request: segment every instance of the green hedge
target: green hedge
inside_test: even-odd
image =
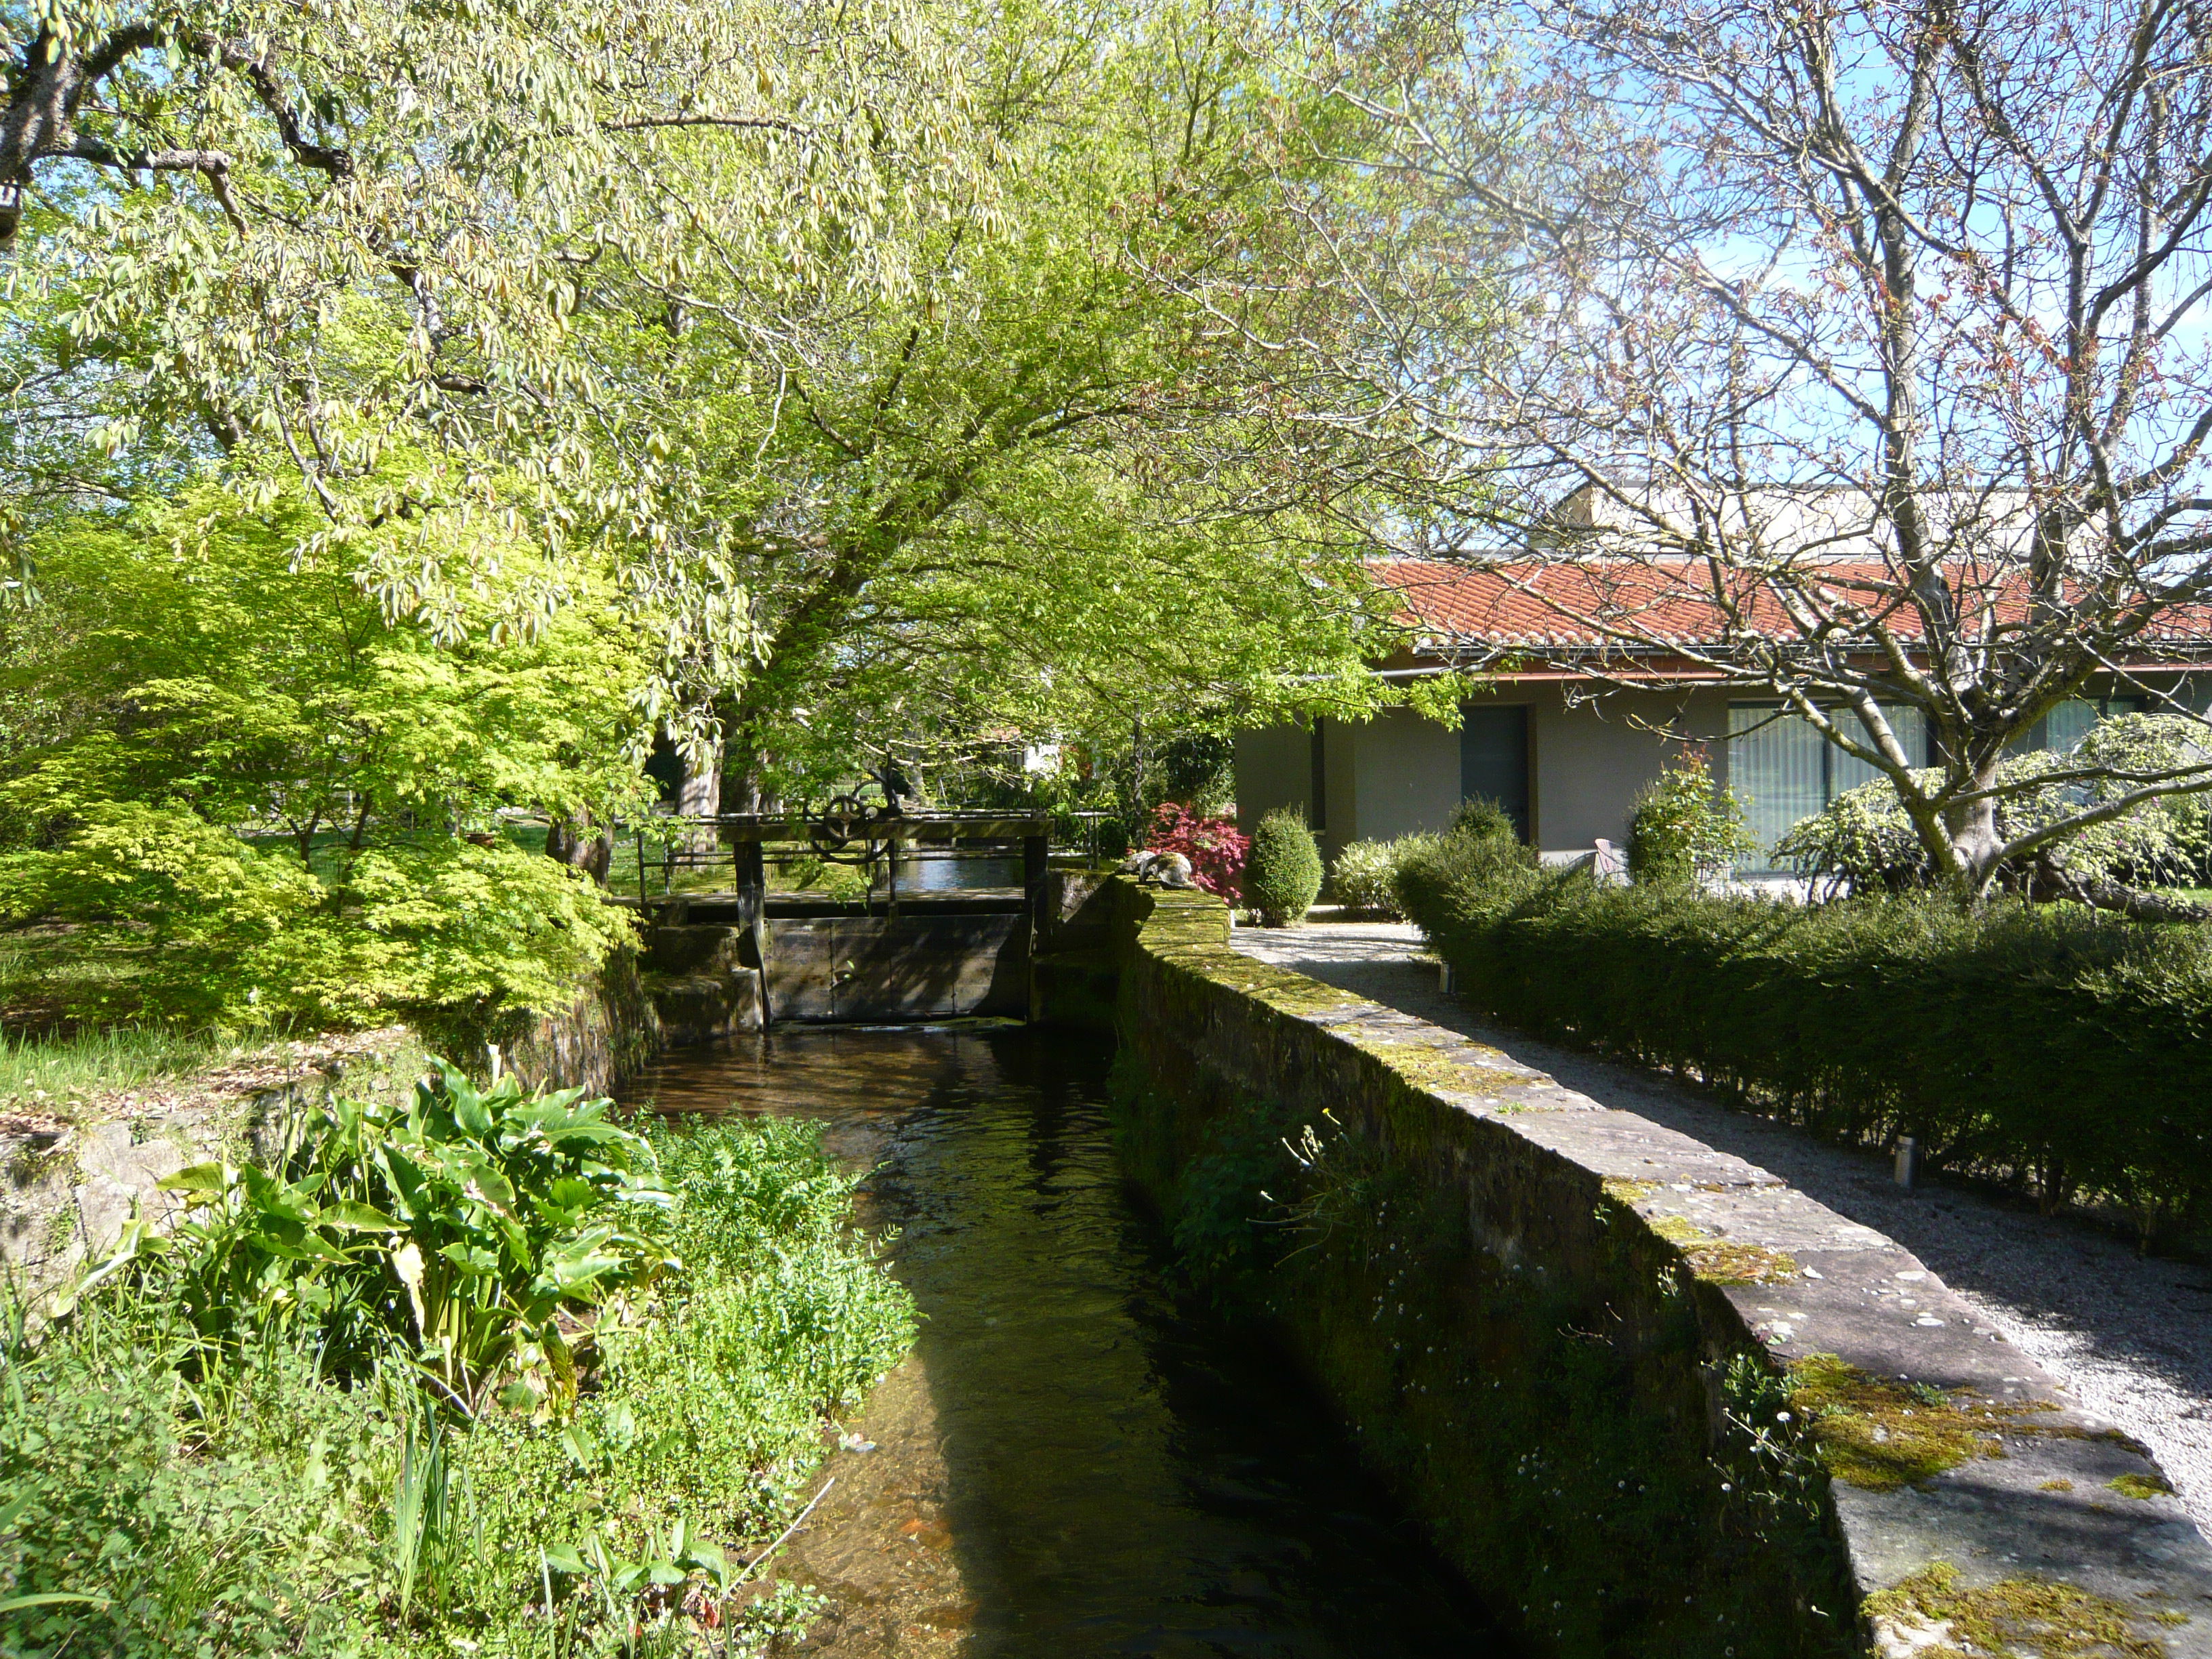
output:
[[[1935,1164],[2034,1187],[2050,1206],[2075,1198],[2125,1205],[2148,1235],[2180,1218],[2203,1217],[2212,1176],[2212,928],[2136,925],[2072,907],[1999,903],[1971,914],[1936,897],[1863,899],[1810,908],[1711,896],[1686,887],[1598,887],[1584,875],[1545,875],[1499,860],[1494,848],[1449,836],[1401,870],[1400,901],[1448,961],[1464,994],[1510,1024],[1698,1078],[1723,1092],[1821,1132],[1871,1143],[1911,1133]]]

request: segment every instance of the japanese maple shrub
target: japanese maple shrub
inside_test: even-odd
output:
[[[1194,880],[1202,890],[1231,900],[1237,895],[1251,841],[1227,820],[1206,817],[1171,801],[1157,807],[1146,847],[1151,851],[1182,854],[1190,860]]]

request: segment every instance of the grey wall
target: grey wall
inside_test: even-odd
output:
[[[1553,684],[1531,687],[1536,845],[1546,852],[1587,849],[1599,838],[1625,844],[1636,794],[1659,775],[1676,747],[1662,733],[1672,731],[1706,739],[1725,736],[1726,696],[1713,690],[1618,693],[1570,706],[1563,686]],[[1724,782],[1724,744],[1713,743],[1709,752]]]
[[[1726,693],[1709,689],[1614,694],[1569,704],[1562,684],[1540,683],[1500,687],[1493,700],[1529,707],[1532,836],[1540,850],[1586,851],[1600,838],[1625,843],[1635,796],[1663,768],[1672,748],[1664,731],[1706,739],[1717,783],[1726,783]],[[1316,813],[1310,795],[1311,737],[1305,728],[1287,725],[1239,733],[1236,749],[1237,820],[1248,833],[1264,812],[1285,805],[1305,807],[1310,820],[1326,816],[1319,838],[1326,858],[1354,839],[1382,840],[1443,827],[1461,798],[1459,733],[1405,708],[1393,708],[1364,723],[1328,721],[1324,736],[1328,796],[1325,815]]]
[[[1235,738],[1235,775],[1237,827],[1249,835],[1265,813],[1280,807],[1295,806],[1309,811],[1310,737],[1307,729],[1284,724],[1262,729],[1239,732]]]
[[[1459,803],[1461,765],[1458,733],[1406,708],[1393,708],[1355,729],[1358,750],[1354,785],[1358,836],[1364,839],[1382,840],[1443,828]]]
[[[1112,881],[1119,981],[1116,1146],[1122,1166],[1169,1222],[1209,1228],[1182,1267],[1230,1308],[1263,1316],[1351,1430],[1362,1454],[1532,1656],[1669,1655],[1674,1659],[1844,1659],[1860,1653],[1846,1542],[1810,1462],[1761,1462],[1745,1433],[1750,1378],[1773,1374],[1749,1319],[1623,1195],[1676,1197],[1650,1176],[1663,1167],[1658,1146],[1624,1133],[1625,1114],[1558,1109],[1564,1091],[1497,1054],[1231,950],[1225,911],[1210,896],[1142,889]],[[1668,1139],[1663,1170],[1692,1169],[1716,1190],[1747,1166],[1656,1127]],[[1310,1136],[1323,1151],[1303,1165],[1285,1150]],[[1838,1302],[1867,1280],[1836,1278]],[[1744,1303],[1784,1294],[1749,1284]],[[1554,1145],[1580,1119],[1583,1139]]]

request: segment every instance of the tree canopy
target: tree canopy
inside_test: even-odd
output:
[[[1456,340],[1430,309],[1398,301],[1422,355],[1370,354],[1372,376],[1421,406],[1443,478],[1479,480],[1480,495],[1441,501],[1462,556],[1499,560],[1543,604],[1547,564],[1612,562],[1622,580],[1582,584],[1560,629],[1604,640],[1618,659],[1664,649],[1722,684],[1761,690],[1887,779],[1935,867],[1967,892],[2141,803],[2212,783],[2199,749],[2146,771],[2080,759],[2074,811],[2001,814],[2002,803],[2045,786],[2007,775],[2002,761],[2054,707],[2106,676],[2183,720],[2200,713],[2148,668],[2202,656],[2212,593],[2212,36],[2200,14],[2153,0],[2113,0],[2055,16],[2014,1],[1807,8],[1759,0],[1502,9],[1474,30],[1454,8],[1370,8],[1383,52],[1343,61],[1337,94],[1390,130],[1397,171],[1420,185],[1431,231],[1484,246],[1522,325],[1512,337]],[[1930,737],[1932,768],[1892,718],[1910,709]]]
[[[200,473],[299,479],[323,522],[300,526],[304,550],[343,549],[391,616],[419,615],[450,637],[471,610],[465,536],[428,561],[405,538],[354,535],[397,520],[479,525],[489,558],[516,536],[608,564],[655,669],[646,708],[707,769],[727,737],[735,770],[814,775],[896,745],[1117,729],[1138,717],[1221,722],[1286,707],[1364,708],[1375,690],[1356,671],[1383,627],[1359,563],[1380,465],[1401,474],[1419,453],[1382,407],[1348,422],[1329,347],[1363,323],[1335,246],[1295,210],[1322,186],[1357,193],[1363,118],[1282,69],[1285,34],[1266,8],[1171,1],[988,12],[647,3],[614,11],[557,3],[444,18],[404,8],[108,9],[14,19],[17,274],[0,349],[13,374],[18,553],[33,549],[41,503],[179,489]],[[521,626],[568,602],[557,560],[538,583],[493,582]]]
[[[252,511],[204,487],[110,522],[80,515],[43,547],[43,603],[0,613],[0,926],[59,922],[112,969],[63,992],[54,1014],[153,1016],[221,1024],[351,1022],[385,1009],[465,1009],[492,1021],[524,1008],[562,1006],[628,927],[581,878],[501,834],[503,811],[607,814],[637,799],[636,703],[643,669],[612,609],[574,603],[531,637],[501,637],[499,595],[481,596],[476,630],[447,643],[417,624],[390,622],[343,561],[296,562],[300,522],[314,510],[295,494]],[[509,549],[517,568],[539,556]]]
[[[578,324],[605,384],[617,388],[597,438],[640,495],[630,521],[665,531],[622,546],[629,580],[669,607],[662,713],[705,767],[726,740],[733,775],[798,778],[902,745],[919,753],[985,734],[1077,735],[1155,715],[1258,718],[1285,706],[1363,707],[1374,694],[1358,666],[1390,618],[1373,605],[1360,561],[1379,455],[1405,441],[1383,416],[1352,426],[1283,371],[1281,337],[1310,342],[1350,324],[1342,294],[1312,270],[1321,250],[1283,209],[1285,193],[1347,171],[1318,130],[1346,124],[1333,105],[1273,83],[1274,40],[1258,12],[1171,4],[1001,15],[981,44],[970,116],[989,143],[996,185],[987,204],[911,224],[901,294],[821,292],[766,331],[737,276],[702,258],[684,286],[611,262],[586,289]]]
[[[118,482],[110,460],[132,459],[122,483],[217,453],[301,477],[324,514],[340,526],[492,498],[554,538],[593,497],[578,428],[602,395],[571,331],[587,273],[610,261],[673,281],[696,258],[736,272],[770,328],[781,295],[827,284],[854,295],[904,289],[902,223],[938,216],[951,199],[987,217],[993,180],[962,109],[964,46],[936,14],[900,4],[635,3],[430,8],[370,0],[305,7],[243,0],[0,6],[9,101],[0,121],[0,244],[10,264],[5,341],[16,493],[33,503]]]

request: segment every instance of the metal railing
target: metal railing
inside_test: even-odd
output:
[[[884,900],[895,908],[903,893],[1026,889],[1036,878],[1029,866],[1054,854],[1096,857],[1095,827],[1110,819],[1105,812],[1048,815],[988,810],[894,811],[885,807],[866,807],[848,798],[821,812],[685,816],[658,813],[614,826],[609,890],[643,901],[720,892],[764,898],[770,890]],[[852,877],[815,885],[829,872],[841,869],[858,875],[858,891]]]

